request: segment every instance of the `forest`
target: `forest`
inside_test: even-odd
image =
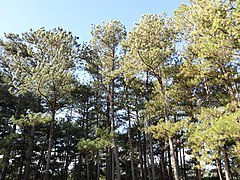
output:
[[[115,180],[186,180],[197,179],[236,180],[240,178],[240,0],[189,0],[188,4],[179,6],[171,17],[166,14],[144,14],[128,33],[125,27],[118,19],[92,26],[90,42],[80,43],[78,37],[60,27],[50,30],[43,28],[28,31],[21,34],[7,33],[0,40],[0,180]]]

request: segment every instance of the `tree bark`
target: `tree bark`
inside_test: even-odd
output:
[[[50,168],[51,154],[53,143],[54,128],[55,120],[55,111],[52,111],[52,119],[50,123],[50,127],[49,142],[48,146],[47,159],[45,173],[44,180],[49,180],[49,172]]]
[[[175,180],[180,180],[179,174],[178,165],[176,158],[174,149],[173,140],[170,136],[168,141],[169,141],[170,152],[171,160],[171,162],[172,166]]]
[[[202,179],[201,172],[201,168],[196,168],[196,180],[201,180]]]
[[[29,143],[26,155],[25,163],[24,176],[24,180],[28,180],[29,179],[30,171],[31,158],[33,149],[34,141],[35,130],[36,128],[34,124],[31,128],[30,137]]]
[[[155,166],[154,157],[153,146],[152,137],[153,136],[149,135],[149,139],[150,153],[151,164],[152,178],[154,180],[156,180]]]
[[[131,172],[132,180],[135,180],[134,165],[134,151],[132,143],[131,130],[131,124],[130,109],[128,103],[129,105],[128,96],[128,90],[126,87],[126,108],[127,112],[128,126],[128,139],[130,151],[131,168]]]
[[[221,160],[220,159],[216,159],[216,163],[218,175],[219,180],[223,180],[223,176],[221,166]]]
[[[223,152],[224,164],[224,168],[226,180],[232,180],[232,175],[230,169],[229,161],[228,157],[227,152]]]
[[[117,180],[121,180],[120,168],[118,155],[117,150],[116,143],[114,135],[115,129],[115,117],[114,100],[114,87],[115,87],[114,83],[114,79],[111,80],[110,91],[109,97],[110,105],[110,113],[111,117],[110,115],[111,127],[111,135],[113,136],[112,140],[113,144],[112,151],[116,167],[116,170]],[[114,69],[114,59],[113,61],[113,71]],[[112,170],[114,175],[114,168]]]
[[[165,151],[161,150],[160,155],[160,162],[162,174],[161,172],[162,176],[162,178],[160,179],[165,180],[166,180],[166,165],[164,159],[164,152]]]

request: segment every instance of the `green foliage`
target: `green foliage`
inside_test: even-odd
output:
[[[42,28],[40,30],[23,33],[22,35],[14,34],[5,34],[7,42],[1,41],[0,45],[4,48],[3,59],[4,69],[9,69],[13,87],[8,90],[14,94],[22,94],[28,92],[33,93],[38,96],[42,96],[51,109],[55,108],[56,104],[65,96],[65,94],[73,89],[73,81],[74,63],[76,62],[78,54],[78,45],[75,37],[73,37],[71,33],[58,28],[48,31]]]
[[[169,121],[167,122],[162,121],[164,120],[160,120],[157,125],[153,125],[147,128],[146,131],[153,134],[153,137],[160,140],[165,140],[166,142],[169,138],[170,137],[176,137],[177,135],[181,135],[184,130],[184,129],[186,126],[186,121],[182,121],[174,122],[174,123]]]
[[[92,37],[90,44],[97,55],[97,59],[96,57],[93,62],[88,65],[95,65],[95,68],[98,69],[98,73],[103,77],[103,83],[105,84],[109,84],[109,82],[113,79],[117,78],[120,72],[119,71],[119,67],[118,63],[120,58],[117,53],[120,42],[126,37],[126,32],[125,27],[120,21],[114,20],[116,21],[111,21],[107,23],[104,23],[100,25],[93,26],[91,31]]]
[[[236,106],[236,103],[232,102],[234,103],[229,104],[225,107],[213,108],[203,108],[198,116],[199,122],[198,124],[191,123],[189,126],[189,131],[188,144],[193,150],[193,152],[200,162],[205,163],[211,163],[214,159],[219,158],[219,152],[227,150],[231,152],[231,156],[234,157],[239,156],[238,151],[237,152],[239,142],[240,130],[239,122],[240,112],[239,106]]]
[[[166,16],[166,14],[161,15],[153,14],[155,15],[150,14],[146,14],[141,17],[140,22],[136,24],[128,35],[126,40],[122,42],[122,47],[126,48],[127,52],[124,63],[127,69],[131,69],[131,71],[126,70],[127,76],[130,73],[134,74],[140,71],[144,71],[151,70],[157,76],[159,68],[163,68],[160,70],[164,72],[161,74],[165,74],[165,67],[167,65],[171,62],[171,58],[175,50],[175,46],[174,42],[176,41],[177,33],[174,28],[171,18]]]
[[[223,84],[232,98],[239,98],[239,83],[235,80],[239,78],[239,47],[240,37],[239,32],[240,28],[239,17],[239,1],[233,0],[235,1],[226,0],[228,1],[202,0],[199,1],[195,0],[191,0],[189,6],[182,5],[175,13],[175,18],[178,23],[178,26],[182,27],[183,36],[186,42],[185,47],[185,57],[187,60],[185,63],[186,69],[186,73],[194,75],[200,83],[203,79],[215,84]]]
[[[16,124],[20,126],[34,126],[42,124],[46,124],[51,121],[51,116],[45,113],[37,112],[39,113],[34,113],[29,110],[27,110],[26,114],[23,115],[22,114],[20,119],[16,119],[13,115],[11,118],[11,121]]]
[[[96,138],[92,139],[84,139],[86,138],[81,139],[78,143],[78,149],[82,152],[88,153],[92,153],[96,152],[100,150],[104,150],[107,147],[111,147],[113,145],[111,141],[111,137],[112,138],[107,130],[102,130],[98,128],[97,128],[95,132]]]

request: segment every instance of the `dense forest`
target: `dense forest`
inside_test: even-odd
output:
[[[42,28],[20,34],[6,33],[0,42],[0,180],[52,179],[75,180],[172,180],[211,179],[228,180],[239,179],[240,175],[240,38],[240,0],[190,0],[187,5],[182,5],[174,12],[174,16],[170,17],[165,14],[144,14],[128,33],[120,21],[115,20],[92,26],[91,31],[92,38],[89,42],[81,43],[75,35],[59,27],[49,30]]]

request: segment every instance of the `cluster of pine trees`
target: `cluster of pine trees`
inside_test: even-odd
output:
[[[238,179],[240,175],[240,48],[240,0],[190,0],[188,5],[181,5],[172,18],[164,14],[154,14],[143,15],[130,32],[126,31],[124,25],[116,20],[93,26],[91,31],[92,39],[87,43],[80,45],[76,36],[60,28],[49,30],[42,28],[19,34],[6,33],[0,42],[0,180],[33,179],[115,180],[148,180],[182,180],[215,178],[222,180]]]

